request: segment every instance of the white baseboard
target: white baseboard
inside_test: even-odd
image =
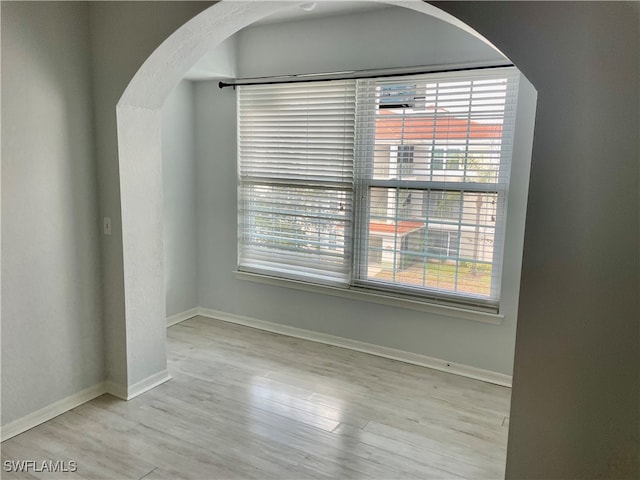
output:
[[[511,376],[490,371],[462,364],[455,363],[419,354],[367,343],[290,326],[205,308],[198,308],[198,315],[227,322],[246,326],[266,331],[348,349],[408,363],[458,375],[510,388],[513,382]]]
[[[177,314],[171,316],[166,319],[167,323],[167,327],[180,323],[188,319],[198,315],[199,308],[196,307]]]
[[[107,392],[106,383],[102,382],[69,396],[1,427],[1,440],[4,441],[37,426],[78,406],[87,402]]]
[[[124,400],[132,399],[171,379],[169,373],[166,369],[128,387],[108,381],[100,383],[76,393],[9,423],[0,428],[0,439],[4,441],[39,425],[72,409],[104,394],[108,393]]]
[[[109,381],[105,382],[106,389],[106,393],[107,393],[122,400],[127,400],[127,387],[121,384]]]
[[[162,371],[148,377],[130,386],[126,386],[112,382],[106,382],[106,392],[114,396],[123,400],[130,400],[172,379],[167,369]]]

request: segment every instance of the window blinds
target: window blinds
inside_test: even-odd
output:
[[[238,86],[238,270],[329,285],[368,288],[493,311],[498,310],[505,236],[506,201],[509,182],[517,96],[518,74],[514,67],[356,80]]]
[[[355,102],[355,81],[348,80],[311,83],[253,86],[239,86],[238,91],[238,165],[239,169],[238,252],[240,270],[334,285],[345,285],[349,282],[352,259],[353,173]]]
[[[517,91],[517,70],[511,68],[363,80],[358,81],[357,100],[357,151],[356,188],[360,192],[358,210],[355,283],[362,286],[413,293],[436,300],[449,300],[481,307],[498,307],[506,211],[506,196],[509,180]]]

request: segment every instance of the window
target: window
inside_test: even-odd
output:
[[[400,178],[412,175],[413,174],[414,152],[414,145],[399,145],[397,146],[392,146],[392,154],[395,155],[396,161],[397,174]]]
[[[441,146],[434,146],[431,153],[431,170],[458,170],[461,164],[464,164],[465,154],[464,150],[458,149],[447,149]]]
[[[238,236],[239,269],[326,284],[346,285],[350,279],[352,243],[355,89],[354,81],[333,81],[329,82],[239,87],[238,92],[239,229]]]
[[[361,288],[496,311],[499,305],[504,230],[517,83],[515,68],[497,69],[388,78],[238,87],[239,161],[239,270],[349,288]]]
[[[433,148],[431,155],[431,169],[435,171],[438,170],[444,170],[446,154],[446,151],[443,149],[439,149]]]

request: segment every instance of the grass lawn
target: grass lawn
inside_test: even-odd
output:
[[[394,276],[393,268],[384,268],[372,277],[376,279],[394,281],[398,283],[448,290],[455,292],[489,295],[491,287],[491,271],[481,270],[473,274],[471,266],[458,266],[454,264],[436,263],[428,262],[424,263],[416,263],[405,269],[396,271]],[[458,274],[456,284],[456,269]]]

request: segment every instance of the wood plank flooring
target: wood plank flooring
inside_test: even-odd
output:
[[[416,479],[446,478],[495,479],[504,477],[510,389],[391,360],[200,317],[196,317],[168,329],[168,362],[172,380],[126,403],[106,394],[1,444],[3,468],[6,460],[77,461],[76,473],[3,473],[1,478],[188,479],[325,479],[329,478]]]

